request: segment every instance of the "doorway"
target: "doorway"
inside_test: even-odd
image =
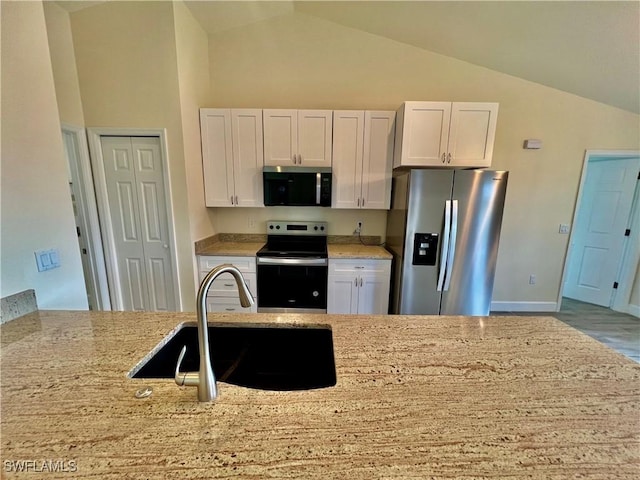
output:
[[[152,130],[88,129],[95,188],[113,310],[132,310],[175,311],[180,309],[179,289],[171,197],[168,172],[166,142],[164,131]]]
[[[99,225],[92,178],[85,128],[63,124],[62,129],[63,144],[69,167],[69,181],[75,219],[89,306],[90,310],[110,310],[111,306]]]
[[[558,301],[560,307],[562,295],[569,298],[609,308],[617,306],[617,310],[628,312],[632,286],[638,261],[638,233],[633,231],[632,224],[637,211],[638,179],[640,172],[640,152],[588,151],[585,158],[565,267],[561,295]]]

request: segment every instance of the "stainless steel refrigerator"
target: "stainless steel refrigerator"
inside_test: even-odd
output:
[[[508,175],[506,171],[470,170],[441,170],[413,169],[394,173],[392,191],[392,203],[387,222],[387,248],[394,256],[393,264],[390,312],[396,314],[489,315]]]

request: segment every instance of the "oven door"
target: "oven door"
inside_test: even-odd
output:
[[[327,305],[327,259],[294,259],[258,257],[257,262],[257,282],[258,312],[299,313],[326,313]]]

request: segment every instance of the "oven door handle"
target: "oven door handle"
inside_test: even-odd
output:
[[[325,258],[316,258],[312,259],[298,258],[288,258],[266,257],[257,257],[257,264],[262,265],[281,265],[304,266],[324,266],[328,265],[328,260]]]

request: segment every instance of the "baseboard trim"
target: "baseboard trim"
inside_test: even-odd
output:
[[[628,304],[621,310],[620,311],[624,313],[640,318],[640,306],[636,305]]]
[[[557,302],[513,302],[495,301],[491,303],[491,311],[502,312],[557,312]]]

